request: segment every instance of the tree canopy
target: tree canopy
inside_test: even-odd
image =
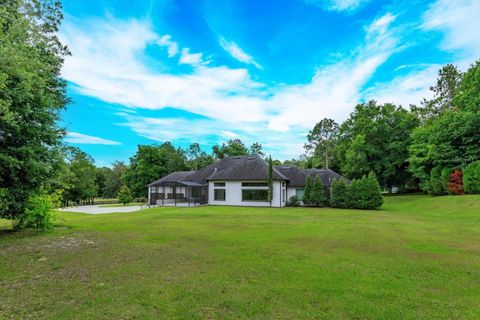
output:
[[[28,199],[33,194],[37,193],[40,187],[45,184],[54,173],[56,166],[55,162],[59,159],[56,149],[59,145],[64,132],[58,125],[59,113],[69,101],[66,94],[65,81],[59,76],[64,57],[69,54],[68,49],[58,40],[56,33],[63,18],[59,1],[33,1],[3,0],[0,9],[0,182],[3,204],[0,210],[0,217],[16,219],[24,214]]]

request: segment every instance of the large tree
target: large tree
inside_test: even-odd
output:
[[[56,35],[62,18],[60,1],[2,0],[0,7],[0,186],[2,190],[2,205],[0,209],[0,217],[6,218],[21,219],[24,213],[28,198],[37,192],[42,185],[46,184],[56,168],[56,150],[64,133],[57,123],[60,111],[68,104],[65,81],[59,76],[64,56],[69,54],[67,48],[61,44]]]
[[[382,187],[390,190],[394,186],[403,187],[412,180],[408,169],[408,147],[410,143],[410,133],[418,126],[419,121],[416,115],[402,108],[389,103],[381,105],[373,101],[366,103],[357,105],[354,111],[346,121],[341,125],[338,152],[342,170],[351,179],[360,178],[366,173],[372,171],[376,174]]]
[[[427,192],[438,193],[434,190],[437,185],[441,184],[445,181],[437,181],[440,172],[449,172],[456,168],[465,166],[480,159],[480,149],[478,145],[480,138],[480,64],[478,60],[465,74],[456,88],[452,99],[453,107],[447,109],[440,115],[414,131],[410,148],[409,169],[416,178],[420,180],[422,189]]]
[[[439,70],[437,81],[435,85],[429,88],[434,94],[432,99],[423,99],[421,108],[413,107],[412,110],[417,113],[423,121],[428,122],[441,116],[446,110],[455,110],[454,97],[463,75],[458,69],[457,67],[451,64],[447,64]]]
[[[186,158],[187,156],[186,166],[191,170],[197,170],[206,166],[213,163],[214,162],[214,158],[201,149],[199,144],[197,143],[192,143],[186,151]]]
[[[120,161],[115,161],[112,165],[111,170],[107,173],[106,178],[105,185],[103,191],[103,197],[108,198],[116,198],[120,189],[124,184],[124,178],[127,168],[124,162]]]
[[[335,167],[336,154],[334,149],[339,133],[339,125],[332,119],[324,118],[314,126],[314,129],[310,130],[307,136],[307,142],[304,146],[307,155],[313,158],[312,161],[314,167]]]
[[[97,179],[97,168],[95,167],[93,158],[89,155],[77,148],[73,147],[68,147],[66,153],[66,160],[70,173],[66,178],[71,179],[65,184],[69,185],[69,189],[65,190],[65,195],[66,200],[75,202],[86,201],[90,201],[98,194]]]
[[[177,171],[186,170],[185,157],[184,152],[180,149],[176,149],[170,142],[166,142],[160,145],[139,145],[136,154],[130,158],[130,164],[125,174],[125,181],[135,197],[147,197],[147,184],[172,172]]]
[[[249,151],[243,142],[239,139],[231,139],[226,142],[227,143],[222,143],[221,147],[217,145],[213,146],[212,150],[215,157],[219,159],[222,159],[229,156],[233,156],[248,155]]]

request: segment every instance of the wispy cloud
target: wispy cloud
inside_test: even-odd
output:
[[[263,67],[255,61],[253,57],[248,54],[244,51],[234,42],[226,40],[224,37],[220,37],[219,42],[222,48],[227,52],[235,59],[246,64],[250,64],[255,66],[255,67],[259,69],[263,69]]]
[[[109,145],[120,145],[121,143],[116,141],[105,139],[99,137],[87,135],[76,132],[68,132],[65,141],[75,144],[88,144]]]
[[[366,3],[370,1],[371,0],[303,0],[307,3],[316,5],[321,7],[327,10],[336,11],[352,11],[360,7],[361,5]]]
[[[440,47],[444,50],[460,51],[458,53],[463,59],[462,63],[464,67],[475,60],[480,58],[480,37],[479,33],[480,27],[480,2],[477,0],[438,0],[430,5],[429,10],[424,14],[423,18],[422,29],[430,31],[439,31],[443,33],[443,40]]]

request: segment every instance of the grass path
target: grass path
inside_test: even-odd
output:
[[[101,318],[106,319],[252,319],[480,319],[480,196],[444,197],[434,198],[426,196],[396,196],[387,198],[382,211],[292,208],[287,209],[230,207],[158,208],[138,212],[98,215],[59,213],[58,227],[51,233],[39,236],[7,232],[0,233],[0,318],[73,319]]]

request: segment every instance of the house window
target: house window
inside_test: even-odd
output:
[[[225,182],[214,182],[214,187],[225,187]]]
[[[268,182],[242,182],[242,187],[268,187]]]
[[[301,200],[303,197],[304,193],[304,189],[296,189],[296,194],[297,198]]]
[[[283,192],[283,202],[286,202],[286,190],[284,187]]]
[[[217,201],[225,201],[225,189],[214,189],[214,200]]]
[[[268,190],[264,189],[243,189],[242,192],[242,201],[268,201]]]

